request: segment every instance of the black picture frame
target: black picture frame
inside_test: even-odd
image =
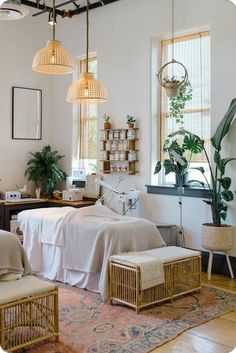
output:
[[[42,91],[41,89],[13,86],[12,89],[12,139],[35,140],[42,140]]]

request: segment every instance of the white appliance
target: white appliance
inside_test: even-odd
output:
[[[81,189],[77,188],[70,188],[72,189],[64,190],[63,189],[62,195],[62,199],[65,201],[78,201],[83,200],[83,193]]]
[[[1,199],[9,201],[12,200],[10,201],[15,200],[20,200],[21,198],[21,193],[18,191],[5,191],[7,192],[2,192],[1,195]]]

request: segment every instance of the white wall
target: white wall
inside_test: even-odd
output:
[[[171,35],[171,0],[121,0],[117,2],[90,12],[90,51],[98,54],[98,76],[107,88],[109,93],[109,102],[99,106],[99,128],[102,128],[103,122],[101,118],[104,112],[111,115],[113,126],[118,128],[125,127],[126,114],[134,114],[137,118],[140,135],[139,149],[140,173],[134,176],[126,176],[125,190],[135,187],[143,192],[137,214],[155,221],[179,224],[179,209],[177,197],[147,194],[145,185],[151,182],[151,173],[150,169],[152,144],[151,137],[153,127],[151,105],[152,82],[156,82],[155,73],[151,71],[151,46],[153,39]],[[236,71],[235,66],[236,48],[235,44],[236,32],[235,28],[236,10],[231,2],[224,0],[175,0],[175,23],[176,33],[183,33],[201,29],[209,28],[211,32],[212,82],[212,128],[214,129],[226,110],[232,98],[236,95],[235,86]],[[6,68],[0,67],[1,75],[5,75],[6,84],[1,84],[1,96],[5,107],[1,106],[4,132],[0,130],[1,140],[8,144],[9,155],[15,163],[6,162],[5,153],[1,152],[0,163],[4,162],[6,177],[11,188],[13,179],[19,182],[26,157],[26,152],[34,147],[39,147],[40,142],[14,141],[10,139],[10,103],[9,98],[10,86],[15,84],[24,85],[31,83],[35,86],[36,74],[32,74],[30,68],[32,57],[37,48],[44,45],[45,33],[41,32],[42,26],[39,22],[31,21],[29,18],[21,21],[21,27],[16,23],[5,24],[0,23],[0,27],[14,25],[9,34],[0,30],[1,42],[8,46],[9,36],[17,43],[25,46],[19,55],[16,49],[14,51],[21,63],[21,71],[17,65],[14,75],[9,65],[9,55],[4,53]],[[72,105],[65,102],[67,89],[72,79],[71,75],[46,79],[37,77],[37,84],[50,93],[44,105],[44,142],[49,142],[66,156],[63,166],[69,174],[71,165],[72,142],[76,123],[72,118]],[[200,229],[201,223],[210,219],[209,210],[200,199],[185,197],[183,201],[183,220],[187,246],[200,249]],[[63,44],[73,54],[79,56],[85,53],[85,13],[70,19],[58,20],[57,33]],[[233,124],[227,143],[227,151],[236,155],[236,123]],[[236,226],[236,203],[232,202],[230,212],[229,220]],[[12,165],[17,165],[16,161],[20,161],[16,178],[12,174]],[[106,181],[113,183],[117,176],[105,176]],[[236,256],[236,238],[230,254]],[[236,165],[232,164],[231,175],[234,175]],[[16,74],[20,76],[15,83]],[[234,180],[234,190],[236,185]]]
[[[52,106],[50,103],[51,81],[47,76],[43,76],[33,72],[31,68],[34,54],[45,45],[49,35],[47,22],[43,18],[32,19],[31,14],[23,19],[15,21],[0,21],[0,41],[1,45],[0,66],[0,122],[0,180],[0,190],[15,190],[15,184],[22,186],[25,182],[24,173],[26,169],[26,164],[30,156],[27,152],[39,150],[44,144],[49,143],[51,134],[51,125],[50,121],[52,114]],[[42,89],[43,109],[43,140],[17,140],[11,138],[12,120],[12,86],[16,86]]]

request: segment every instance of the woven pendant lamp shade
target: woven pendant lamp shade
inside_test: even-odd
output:
[[[101,83],[94,78],[94,74],[89,72],[85,73],[82,73],[79,80],[78,80],[70,85],[67,94],[67,102],[74,103],[102,103],[107,101],[107,92],[106,90]]]
[[[74,59],[70,53],[61,46],[61,42],[57,40],[49,40],[46,47],[38,51],[35,55],[33,60],[32,69],[37,72],[44,74],[50,74],[54,75],[59,74],[67,74],[71,73],[75,70],[76,64]]]

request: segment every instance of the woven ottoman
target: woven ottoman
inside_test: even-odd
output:
[[[9,282],[0,282],[0,346],[5,350],[10,352],[36,342],[53,337],[57,340],[59,339],[58,299],[58,289],[56,285],[29,275],[18,280]]]
[[[110,256],[109,271],[109,301],[110,305],[115,299],[115,301],[129,306],[136,309],[137,314],[140,309],[165,300],[171,300],[178,296],[198,290],[201,288],[201,253],[197,251],[187,249],[173,246],[166,247],[148,250],[142,252],[156,257],[163,262],[164,268],[165,282],[150,288],[141,290],[140,270],[140,266],[133,264],[127,265],[127,261],[125,259],[128,253]],[[135,255],[139,255],[138,251]],[[124,259],[122,262],[122,255]]]

